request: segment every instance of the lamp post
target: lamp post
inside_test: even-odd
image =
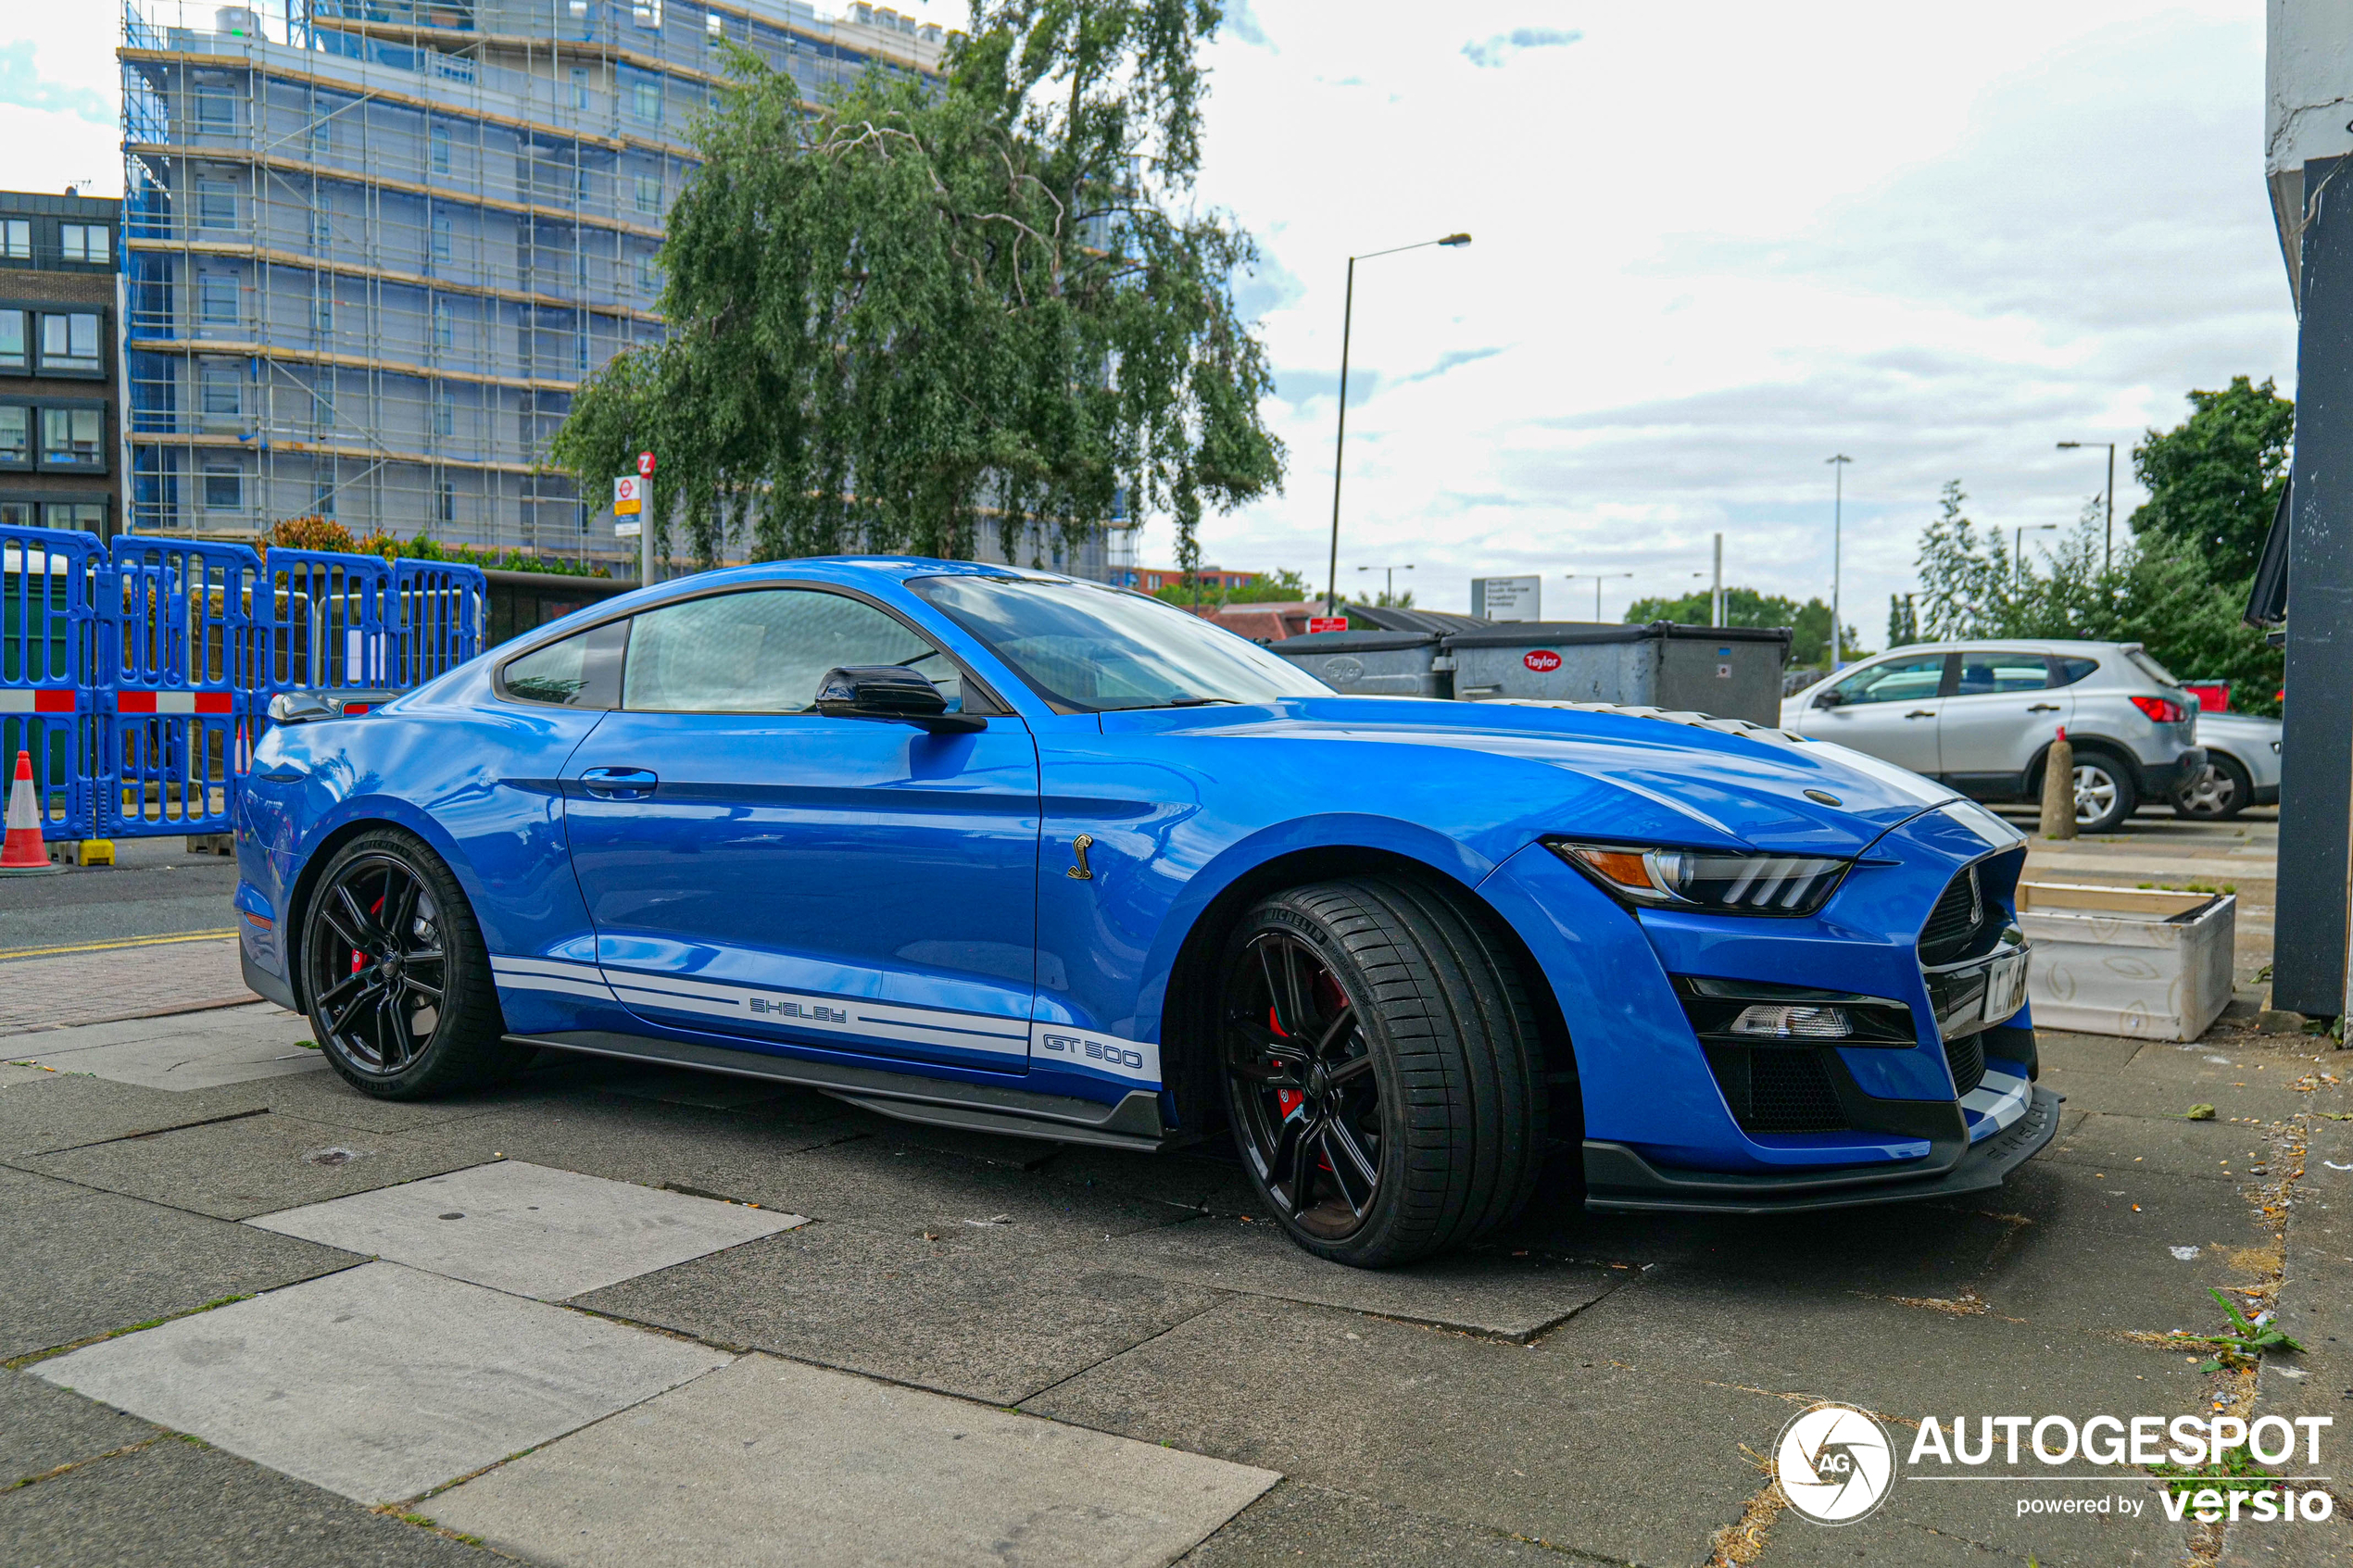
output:
[[[1393,575],[1395,571],[1402,570],[1409,571],[1416,569],[1411,562],[1393,565],[1385,565],[1378,568],[1370,566],[1360,566],[1358,570],[1363,572],[1378,570],[1383,571],[1385,575],[1384,601],[1394,603]]]
[[[2105,494],[2105,511],[2103,571],[2112,566],[2112,547],[2116,443],[2085,443],[2074,441],[2063,441],[2056,444],[2057,449],[2069,450],[2105,446],[2108,453],[2107,480]]]
[[[2025,564],[2022,553],[2022,535],[2025,531],[2056,531],[2059,525],[2048,523],[2037,525],[2020,525],[2014,528],[2014,583],[2022,586],[2025,579],[2024,568]]]
[[[1359,256],[1352,255],[1348,259],[1346,295],[1344,300],[1342,356],[1339,390],[1338,430],[1336,439],[1333,508],[1327,581],[1327,615],[1337,614],[1337,552],[1339,536],[1348,383],[1350,341],[1353,325],[1353,270],[1356,261],[1434,245],[1453,248],[1469,245],[1472,237],[1466,232],[1457,232],[1441,238]]]
[[[1832,621],[1830,651],[1831,671],[1843,668],[1842,571],[1843,564],[1843,469],[1855,459],[1839,453],[1824,460],[1834,470],[1833,554],[1833,587]]]
[[[1573,581],[1581,575],[1592,577],[1595,589],[1595,623],[1602,621],[1602,584],[1604,581],[1615,578],[1632,578],[1637,574],[1632,571],[1582,574],[1575,573],[1565,574],[1565,580]]]

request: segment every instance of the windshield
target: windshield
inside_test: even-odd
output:
[[[912,580],[912,590],[989,648],[1059,711],[1099,711],[1229,703],[1257,704],[1287,697],[1335,695],[1324,683],[1257,646],[1174,607],[1138,596],[1089,584],[1000,577],[941,576]]]

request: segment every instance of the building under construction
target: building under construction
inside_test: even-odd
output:
[[[584,504],[568,478],[542,467],[578,382],[619,351],[659,337],[660,248],[666,212],[695,162],[686,128],[726,80],[723,41],[749,48],[817,94],[870,69],[936,71],[946,35],[887,8],[856,5],[839,20],[784,0],[280,0],[263,8],[128,0],[120,57],[124,82],[127,522],[141,533],[251,533],[284,517],[322,512],[361,535],[376,530],[549,554],[620,556],[601,498]]]

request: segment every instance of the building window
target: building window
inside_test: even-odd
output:
[[[56,530],[98,533],[103,531],[107,511],[107,503],[101,502],[51,502],[44,506],[44,526]]]
[[[28,352],[27,312],[17,309],[0,309],[0,371],[26,372],[30,368]]]
[[[102,369],[99,345],[99,317],[94,313],[43,314],[40,370],[44,373],[98,372]]]
[[[657,30],[662,25],[662,0],[631,0],[632,19],[639,27]]]
[[[227,180],[206,177],[197,181],[197,214],[199,227],[209,229],[225,229],[236,227],[237,204],[234,189]]]
[[[661,210],[662,182],[659,176],[638,175],[635,180],[635,207],[640,213],[658,213]]]
[[[50,408],[42,409],[41,466],[101,470],[104,466],[102,410],[95,408]]]
[[[316,515],[332,518],[335,512],[337,486],[332,475],[321,475],[314,480],[312,510]]]
[[[439,521],[445,524],[453,524],[456,521],[456,488],[453,481],[443,479],[437,482],[437,505],[436,509]]]
[[[434,173],[448,174],[452,168],[450,130],[446,124],[435,123],[430,128],[431,169]]]
[[[198,132],[205,134],[233,135],[235,129],[234,102],[228,86],[218,83],[198,83],[195,91],[195,116]]]
[[[322,340],[333,335],[334,328],[334,303],[332,295],[321,294],[316,297],[314,304],[316,332]]]
[[[432,258],[435,263],[448,263],[451,258],[451,230],[450,220],[447,214],[435,213],[432,221]]]
[[[571,71],[573,108],[585,110],[590,107],[591,78],[589,69],[585,67],[574,67]]]
[[[635,265],[637,285],[641,291],[649,294],[659,293],[660,280],[656,257],[650,253],[638,255]]]
[[[236,469],[221,467],[209,467],[204,471],[202,495],[204,508],[214,510],[243,510],[242,473]]]
[[[238,282],[233,275],[208,274],[199,276],[198,286],[200,319],[207,325],[234,325],[239,318]]]
[[[650,123],[659,124],[661,119],[662,94],[661,85],[653,82],[637,82],[633,84],[633,111],[636,119]]]
[[[323,253],[333,246],[333,216],[327,208],[313,208],[309,215],[309,234],[311,246],[317,251]]]
[[[454,314],[448,303],[437,297],[433,304],[433,340],[437,346],[449,347],[454,345]]]
[[[12,259],[28,259],[31,257],[31,226],[28,220],[0,220],[0,256]]]
[[[237,417],[241,412],[241,385],[236,362],[224,360],[205,361],[199,369],[199,407],[202,414]]]
[[[436,387],[434,403],[434,431],[437,436],[449,436],[454,434],[456,420],[454,397],[451,389],[445,385]]]
[[[714,10],[706,13],[706,28],[709,38],[717,39],[724,37],[724,26],[722,14]]]
[[[63,224],[61,228],[63,260],[100,265],[111,265],[110,229],[105,225]]]
[[[31,409],[26,407],[0,405],[0,467],[27,468],[31,465]]]

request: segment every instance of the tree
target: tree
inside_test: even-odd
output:
[[[2150,429],[2132,455],[2134,472],[2151,496],[2129,519],[2135,536],[2151,545],[2190,549],[2202,559],[2213,582],[2244,583],[2251,578],[2287,479],[2294,429],[2294,403],[2277,395],[2271,378],[2257,386],[2239,375],[2222,392],[2191,391],[2186,395],[2194,411],[2183,424],[2165,433]]]
[[[1826,667],[1831,616],[1830,607],[1817,596],[1802,606],[1789,597],[1768,596],[1746,586],[1725,588],[1725,624],[1741,627],[1790,627],[1793,633],[1789,660],[1792,668]],[[1675,598],[1654,597],[1635,601],[1626,612],[1625,622],[1631,625],[1664,621],[1685,625],[1710,625],[1712,591],[1702,590]],[[1853,626],[1845,629],[1843,658],[1855,658],[1860,651]]]
[[[731,86],[692,132],[703,164],[673,208],[663,251],[665,341],[619,357],[580,388],[554,456],[591,495],[644,447],[661,454],[656,544],[667,555],[674,504],[695,559],[714,561],[733,538],[757,558],[859,548],[967,557],[988,528],[1010,558],[1034,527],[1073,546],[1118,517],[1173,516],[1181,565],[1198,565],[1197,520],[1280,487],[1282,449],[1257,415],[1271,383],[1261,347],[1237,313],[1230,282],[1256,257],[1248,235],[1191,206],[1203,82],[1195,56],[1221,20],[1218,0],[983,0],[943,86],[872,70],[810,116],[793,82],[742,49],[730,51]]]
[[[1197,596],[1194,583],[1189,578],[1164,585],[1154,595],[1167,602],[1189,608],[1196,602],[1217,605],[1245,603],[1298,602],[1310,598],[1313,593],[1301,573],[1285,568],[1260,575],[1249,584],[1202,591]]]
[[[1958,479],[1948,481],[1940,493],[1940,515],[1926,527],[1917,562],[1921,586],[1918,630],[1928,640],[1964,640],[2013,633],[2000,630],[2008,626],[2015,577],[2010,554],[1997,527],[1982,536],[1962,508],[1967,496]]]
[[[1914,596],[1891,594],[1887,642],[1888,648],[1910,645],[1921,641]]]

